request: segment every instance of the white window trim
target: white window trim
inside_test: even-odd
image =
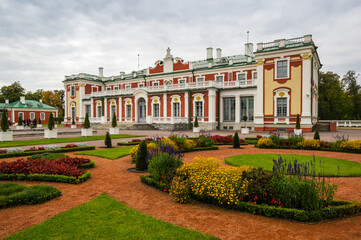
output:
[[[118,117],[117,110],[117,104],[115,99],[110,99],[109,102],[109,112],[110,116],[108,117],[112,118],[113,116],[111,113],[111,107],[114,106],[115,106],[115,113],[116,117]]]
[[[173,82],[172,80],[164,80],[164,86],[168,87],[172,86]],[[171,84],[167,85],[168,81],[170,83]]]
[[[239,72],[238,74],[237,72],[236,79],[238,81],[246,81],[247,79],[247,72]],[[245,79],[244,80],[240,80],[239,77],[239,75],[245,75]]]
[[[131,98],[126,98],[125,100],[124,98],[125,106],[125,115],[126,121],[131,122],[133,117],[132,115],[133,111],[133,103]],[[131,115],[129,118],[127,115],[127,106],[130,105],[131,107]],[[129,101],[131,103],[126,103]]]
[[[42,112],[40,114],[40,120],[45,121],[45,114],[46,113]],[[43,117],[42,118],[42,116],[43,116]]]
[[[159,82],[160,81],[153,81],[152,84],[153,87],[159,87]],[[157,86],[154,85],[155,83],[158,84]]]
[[[179,103],[179,117],[182,117],[182,105],[181,96],[179,95],[173,95],[169,97],[172,99],[171,104],[171,117],[174,118],[174,110],[173,103]],[[177,98],[178,100],[177,102],[173,100]]]
[[[203,76],[201,77],[196,77],[196,81],[197,83],[204,83],[205,81],[205,77]],[[202,79],[202,81],[200,82],[199,79]]]
[[[279,122],[279,118],[285,118],[285,123],[288,124],[289,124],[290,108],[290,90],[285,88],[281,88],[274,90],[274,117],[275,123],[277,123]],[[283,117],[278,117],[277,114],[277,98],[281,98],[283,97],[284,99],[286,96],[287,100],[287,116]],[[282,96],[280,94],[280,93],[284,93],[284,95]]]
[[[24,112],[18,112],[18,120],[20,116],[21,113],[22,115],[22,121],[24,121],[24,115],[25,117]]]
[[[29,118],[30,120],[34,120],[36,117],[36,116],[35,112],[30,112],[29,114]],[[34,118],[31,118],[31,115],[34,114]]]
[[[204,116],[205,118],[204,113],[205,108],[204,99],[204,95],[200,93],[197,93],[192,95],[193,99],[193,117],[197,116],[196,115],[196,102],[202,102],[203,107],[202,108],[202,119],[198,119],[198,120],[203,122],[204,120]],[[200,97],[200,100],[197,100],[198,97]]]
[[[111,86],[106,86],[106,91],[111,91]]]
[[[214,80],[215,81],[217,82],[217,77],[222,77],[222,83],[224,83],[225,79],[225,74],[216,74]]]
[[[131,84],[125,84],[125,89],[131,89]]]
[[[286,79],[290,77],[290,59],[288,56],[287,58],[283,58],[275,59],[275,65],[274,69],[275,73],[274,76],[275,74],[275,79]],[[277,74],[277,65],[278,61],[284,61],[286,60],[287,62],[287,76],[285,77],[278,77]]]
[[[114,86],[114,90],[119,90],[119,86]]]
[[[75,97],[76,95],[76,89],[75,85],[71,85],[70,88],[70,95],[71,97]],[[73,90],[72,92],[72,88],[74,88],[74,94],[72,94]]]
[[[152,105],[151,109],[152,107],[151,112],[151,116],[154,117],[154,109],[153,105],[155,104],[159,104],[159,116],[157,118],[161,117],[161,106],[160,97],[156,96],[152,97],[151,98],[151,104],[152,102],[151,106]],[[157,100],[157,102],[156,103],[153,101]]]
[[[146,85],[142,82],[139,82],[138,84],[138,88],[144,88],[145,86]],[[144,86],[139,86],[142,85]]]
[[[255,80],[258,78],[258,73],[257,71],[253,71],[252,74],[252,79]],[[254,78],[254,74],[256,74],[257,76],[257,78]]]
[[[102,116],[98,116],[98,108],[99,106],[102,107],[102,102],[99,100],[98,99],[95,103],[96,107],[96,117],[99,118]]]

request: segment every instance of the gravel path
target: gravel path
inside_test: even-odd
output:
[[[308,224],[264,217],[226,209],[196,202],[188,204],[179,204],[175,202],[165,193],[140,183],[139,174],[126,172],[128,168],[133,167],[130,163],[130,156],[115,160],[109,160],[96,157],[90,157],[96,162],[96,168],[91,170],[92,176],[89,180],[79,185],[57,183],[33,182],[21,182],[25,184],[45,184],[54,186],[63,192],[63,196],[40,205],[30,206],[21,206],[0,210],[0,238],[38,224],[54,216],[88,201],[105,192],[117,200],[129,206],[146,214],[180,226],[189,228],[219,237],[223,239],[361,239],[361,216],[314,224]],[[223,159],[229,156],[240,154],[261,153],[273,153],[302,154],[340,158],[361,163],[360,154],[335,153],[331,152],[311,151],[258,149],[251,146],[246,146],[242,149],[233,149],[228,146],[221,146],[220,150],[185,153],[185,161],[189,161],[194,157],[198,155],[217,157]],[[361,201],[361,177],[355,178],[339,178],[335,181],[339,187],[335,197],[336,199]],[[5,161],[13,161],[19,158],[12,158]]]

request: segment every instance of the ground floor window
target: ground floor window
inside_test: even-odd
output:
[[[36,113],[32,112],[30,114],[30,120],[34,120],[35,118],[35,114]]]
[[[74,119],[75,119],[75,107],[71,107],[71,118]]]
[[[223,98],[223,121],[234,122],[235,120],[235,98],[233,97],[229,97],[227,98]]]
[[[248,97],[241,97],[240,101],[241,103],[241,118],[242,120],[243,116],[247,116],[249,121],[250,120],[253,121],[254,119],[254,97],[252,96]]]
[[[132,114],[132,106],[130,105],[126,105],[126,116],[127,118],[131,118]]]
[[[45,120],[45,113],[40,113],[40,120]]]
[[[199,101],[198,101],[196,103],[195,101],[195,106],[196,114],[194,114],[198,117],[203,117],[203,102]]]
[[[280,117],[286,117],[287,115],[287,98],[277,98],[277,116]]]
[[[153,104],[153,117],[159,117],[160,113],[159,115],[159,111],[160,109],[159,104]]]
[[[21,118],[24,122],[24,112],[23,114],[22,112],[18,114],[18,118]]]
[[[111,113],[110,117],[113,117],[114,114],[116,114],[116,105],[111,105]]]
[[[101,106],[97,106],[97,117],[101,117],[102,115],[102,107]]]
[[[180,117],[180,104],[179,102],[175,102],[174,104],[173,102],[173,117]]]

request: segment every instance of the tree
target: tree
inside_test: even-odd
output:
[[[86,129],[90,128],[90,125],[88,113],[86,113],[84,122],[83,127],[84,128]]]
[[[75,125],[75,121],[73,117],[72,120],[72,125]]]
[[[296,121],[296,127],[294,128],[298,129],[301,129],[300,124],[300,118],[299,114],[297,114]]]
[[[144,140],[140,142],[137,153],[136,158],[136,169],[142,171],[147,170],[148,165],[147,162],[146,157],[147,159],[147,144],[145,140]]]
[[[18,126],[22,126],[23,124],[23,120],[21,116],[19,116],[18,121]]]
[[[38,122],[39,126],[41,123],[42,125],[41,118],[39,118]]]
[[[8,99],[10,103],[15,101],[20,100],[20,96],[24,96],[25,92],[25,90],[21,85],[19,81],[17,81],[8,86],[3,86],[0,91],[1,100],[3,103],[5,99]]]
[[[55,127],[53,115],[51,112],[48,120],[48,129],[51,130]]]
[[[43,90],[41,89],[39,89],[34,92],[29,91],[25,94],[25,98],[28,100],[33,100],[40,101],[42,98]]]
[[[199,127],[198,120],[197,121],[197,116],[195,117],[194,126],[195,128]]]
[[[243,121],[244,119],[245,123],[245,127],[246,129],[246,124],[248,119],[247,115],[244,115],[242,118]]]
[[[105,144],[107,148],[111,148],[112,146],[111,138],[109,132],[106,133]]]
[[[9,129],[9,125],[7,117],[7,109],[3,109],[2,117],[1,122],[1,129],[4,133],[5,132]]]
[[[314,134],[314,138],[313,139],[317,140],[321,140],[320,139],[319,131],[317,129]]]
[[[356,75],[355,71],[350,70],[343,76],[342,81],[345,85],[347,95],[349,96],[352,102],[352,108],[351,115],[350,117],[354,119],[360,119],[361,105],[361,94],[360,89],[361,91],[361,86],[357,83],[357,79],[358,75]]]
[[[236,132],[233,137],[233,148],[239,148],[240,147],[240,143],[239,139],[238,132]]]
[[[115,112],[114,111],[112,118],[112,128],[115,128],[117,125],[117,121]]]
[[[51,90],[47,91],[44,91],[42,94],[42,99],[43,103],[49,105],[58,109],[58,115],[61,117],[63,117],[63,101],[64,91],[62,90],[49,91]]]

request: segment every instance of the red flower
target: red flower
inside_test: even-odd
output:
[[[164,188],[164,192],[167,192],[167,188]]]

